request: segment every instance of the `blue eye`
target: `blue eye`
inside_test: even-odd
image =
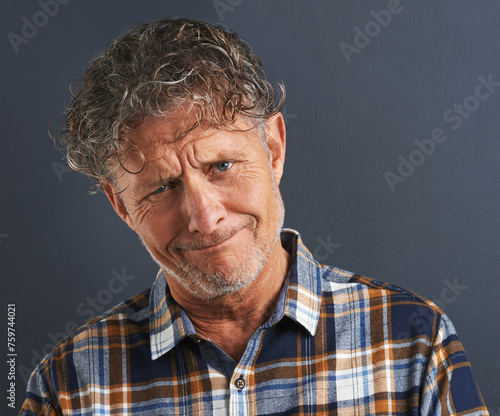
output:
[[[221,172],[228,170],[232,165],[232,162],[223,161],[225,162],[220,162],[215,165],[216,169]]]
[[[159,194],[165,191],[170,188],[168,185],[162,185],[162,186],[153,192],[152,194]]]

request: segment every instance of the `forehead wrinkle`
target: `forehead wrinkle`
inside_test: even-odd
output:
[[[174,180],[182,175],[184,162],[194,166],[215,161],[219,158],[241,157],[245,144],[245,140],[254,139],[262,141],[257,132],[253,129],[240,130],[208,128],[204,128],[200,126],[181,138],[176,138],[176,126],[167,120],[155,119],[149,119],[133,131],[129,132],[129,139],[143,155],[145,164],[144,170],[139,175],[146,178],[142,184],[139,178],[132,180],[138,188],[149,188],[158,184],[160,186],[170,180]],[[226,135],[232,136],[234,140],[225,141]],[[246,125],[246,120],[240,120],[241,124]]]
[[[140,191],[158,187],[166,183],[175,179],[179,174],[179,167],[174,158],[168,156],[168,151],[161,146],[148,146],[147,157],[145,154],[145,163],[144,168],[140,173],[128,175],[130,182],[129,184]],[[158,151],[154,151],[155,147]]]
[[[194,167],[197,167],[201,165],[210,164],[225,159],[241,158],[245,147],[245,137],[232,135],[231,140],[229,140],[225,137],[218,137],[214,138],[210,136],[200,137],[191,141],[184,146],[185,150],[183,153],[182,159]]]

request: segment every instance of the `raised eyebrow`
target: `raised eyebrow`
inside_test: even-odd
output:
[[[222,161],[227,161],[234,162],[234,161],[246,159],[244,156],[244,152],[240,149],[234,148],[223,148],[218,151],[214,154],[199,162],[205,166],[209,166],[213,165]],[[146,182],[137,184],[137,189],[141,192],[148,192],[153,191],[164,185],[175,181],[179,178],[171,175],[168,176],[163,178],[161,177],[150,180]]]
[[[208,158],[204,162],[206,165],[213,164],[223,161],[233,161],[244,158],[244,153],[239,149],[222,149],[212,156]]]

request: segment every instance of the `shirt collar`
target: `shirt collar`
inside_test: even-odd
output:
[[[311,335],[315,334],[319,318],[322,299],[322,290],[320,272],[320,267],[303,243],[298,232],[291,229],[283,229],[281,235],[282,244],[292,255],[292,265],[290,270],[284,314],[304,327]],[[151,290],[150,299],[150,316],[149,320],[150,330],[151,356],[153,361],[166,353],[179,343],[186,336],[187,332],[182,320],[181,310],[171,295],[164,275],[160,269]]]
[[[185,329],[182,323],[180,308],[172,297],[162,270],[160,270],[157,275],[155,282],[151,290],[149,307],[150,311],[149,323],[150,331],[151,359],[155,360],[170,350],[175,346],[185,337],[186,333]]]
[[[322,290],[321,267],[303,243],[298,232],[291,229],[284,229],[281,235],[283,247],[291,243],[294,247],[294,253],[290,275],[290,282],[288,287],[285,311],[285,315],[302,325],[311,335],[315,334],[319,319],[322,300]]]

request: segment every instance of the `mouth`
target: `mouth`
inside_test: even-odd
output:
[[[175,251],[179,252],[186,251],[195,251],[199,253],[208,253],[222,249],[226,246],[231,244],[235,236],[241,231],[247,228],[251,225],[251,220],[249,223],[245,223],[244,225],[215,236],[210,236],[204,237],[196,241],[184,244],[180,244],[175,246]]]
[[[200,247],[193,249],[194,250],[198,252],[203,252],[207,253],[209,252],[218,250],[223,248],[230,243],[233,238],[241,229],[235,232],[228,237],[221,240],[213,244]]]

